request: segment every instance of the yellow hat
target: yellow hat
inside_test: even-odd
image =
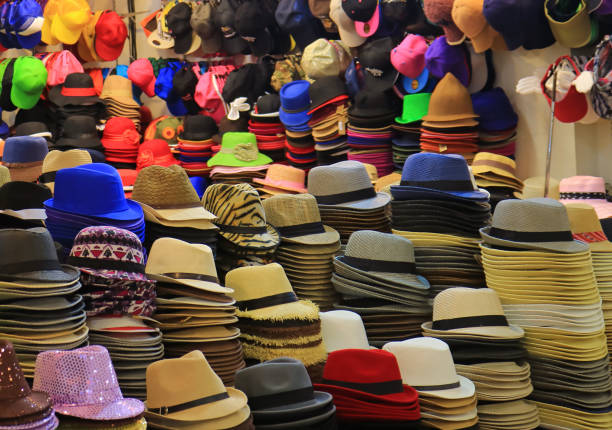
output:
[[[98,61],[102,61],[100,57],[97,54],[94,47],[95,32],[95,28],[101,15],[104,13],[104,10],[99,10],[94,13],[93,17],[83,29],[77,45],[77,50],[80,57],[84,60],[93,62]]]
[[[44,43],[51,45],[59,44],[61,42],[52,34],[52,22],[56,19],[58,14],[61,1],[59,0],[49,0],[45,6],[43,14],[44,18],[43,25],[41,31],[41,38]]]
[[[607,237],[604,232],[595,210],[592,206],[581,203],[574,203],[570,204],[565,204],[570,222],[572,233],[575,239],[587,243],[591,251],[602,252],[612,252],[612,244]]]
[[[52,22],[51,29],[53,35],[62,43],[72,45],[77,43],[82,31],[92,18],[90,6],[86,0],[60,0],[58,12]]]

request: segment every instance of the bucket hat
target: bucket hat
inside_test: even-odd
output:
[[[261,166],[272,163],[272,159],[266,155],[259,152],[256,139],[254,134],[246,132],[228,132],[223,134],[222,142],[220,151],[207,161],[208,167],[219,166],[245,167],[254,166]]]
[[[493,216],[492,225],[479,230],[485,243],[499,247],[554,251],[565,253],[577,253],[586,251],[589,247],[582,242],[574,240],[571,233],[571,228],[566,211],[563,204],[548,198],[534,198],[525,200],[504,200],[498,204]]]
[[[315,196],[319,205],[327,207],[333,206],[341,208],[345,207],[354,209],[365,210],[377,209],[386,206],[390,200],[390,195],[383,193],[376,193],[366,169],[363,164],[356,161],[343,161],[327,166],[319,166],[310,170],[308,178],[308,192]]]
[[[142,208],[136,202],[126,199],[121,178],[116,169],[109,165],[101,163],[93,163],[71,168],[59,170],[56,176],[54,197],[45,202],[45,206],[61,211],[81,215],[112,219],[117,221],[138,220],[143,218]]]
[[[304,185],[305,181],[305,172],[301,169],[296,168],[279,164],[271,164],[266,173],[266,178],[254,178],[253,181],[260,184],[264,185],[264,190],[271,194],[279,194],[287,192],[300,193],[306,193],[306,189]]]
[[[574,239],[587,243],[592,252],[612,252],[612,242],[610,242],[604,232],[596,212],[594,208],[588,204],[578,203],[567,203],[566,208]]]
[[[452,10],[452,19],[459,29],[469,38],[476,53],[480,53],[492,48],[499,50],[507,49],[505,42],[501,35],[490,26],[483,13],[483,6],[484,0],[454,0]]]
[[[70,168],[92,163],[91,155],[86,150],[72,149],[73,150],[63,151],[54,150],[49,152],[45,157],[42,168],[42,172],[38,179],[38,182],[47,186],[53,193],[55,182],[55,178],[58,170],[66,168]]]
[[[119,57],[124,47],[124,43],[127,38],[128,33],[126,25],[118,14],[112,10],[105,10],[100,16],[95,26],[94,48],[97,55],[104,61],[114,61]]]
[[[74,115],[67,118],[64,124],[62,136],[54,143],[53,147],[62,148],[76,148],[101,150],[103,146],[97,132],[95,119],[93,117],[84,115]]]
[[[368,38],[358,34],[355,28],[355,23],[345,11],[342,5],[342,0],[332,0],[329,4],[329,17],[335,24],[338,29],[339,36],[343,43],[350,48],[353,48],[362,45]]]
[[[90,75],[86,73],[81,73],[75,72],[67,75],[62,85],[53,86],[49,92],[49,100],[57,106],[74,105],[88,105],[101,102],[95,89],[93,81]]]
[[[428,332],[435,333],[465,335],[471,335],[483,337],[511,339],[518,339],[524,336],[524,330],[517,326],[509,325],[503,311],[499,297],[494,290],[487,288],[475,289],[463,287],[454,287],[443,291],[436,295],[433,305],[433,322],[423,323],[422,328]]]
[[[466,87],[451,73],[447,73],[436,86],[431,96],[428,113],[423,119],[426,121],[452,121],[477,118],[478,117],[474,112],[470,95]]]
[[[452,12],[454,0],[423,0],[423,11],[428,21],[437,26],[441,26],[449,44],[455,45],[459,45],[465,40],[465,36],[455,23],[452,17]]]
[[[370,349],[364,324],[359,314],[345,310],[333,310],[326,312],[322,312],[319,314],[321,321],[321,331],[324,343],[328,353],[338,350],[347,349]]]
[[[607,201],[605,180],[601,177],[587,176],[573,176],[561,180],[559,184],[560,200],[563,204],[572,203],[584,203],[594,207],[600,220],[612,216],[612,203]]]

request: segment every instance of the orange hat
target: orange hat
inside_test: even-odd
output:
[[[508,50],[503,37],[489,25],[483,13],[483,8],[484,0],[455,0],[453,5],[452,14],[453,20],[457,26],[471,41],[476,53],[480,53],[492,48],[498,50]]]

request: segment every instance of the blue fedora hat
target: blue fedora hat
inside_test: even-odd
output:
[[[125,198],[122,181],[118,171],[112,166],[101,163],[93,163],[72,168],[60,169],[56,175],[54,197],[44,202],[46,206],[63,212],[122,221],[143,219],[143,211],[139,204]]]
[[[6,139],[2,159],[4,163],[21,163],[42,162],[49,151],[47,141],[43,137],[23,136],[14,136]]]
[[[419,153],[409,156],[406,160],[403,168],[400,186],[391,186],[391,193],[394,199],[399,200],[424,199],[452,199],[482,201],[487,201],[490,195],[487,191],[477,188],[474,181],[465,158],[456,154]]]
[[[287,83],[280,89],[280,96],[281,108],[279,112],[280,119],[282,123],[288,126],[300,126],[306,124],[312,116],[307,113],[310,106],[310,98],[309,91],[310,83],[305,80],[298,80]]]

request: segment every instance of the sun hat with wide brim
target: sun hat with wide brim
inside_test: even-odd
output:
[[[243,132],[226,132],[223,135],[220,151],[207,161],[208,167],[219,166],[244,167],[253,166],[260,166],[272,163],[273,160],[266,155],[259,152],[255,135],[251,133]]]

